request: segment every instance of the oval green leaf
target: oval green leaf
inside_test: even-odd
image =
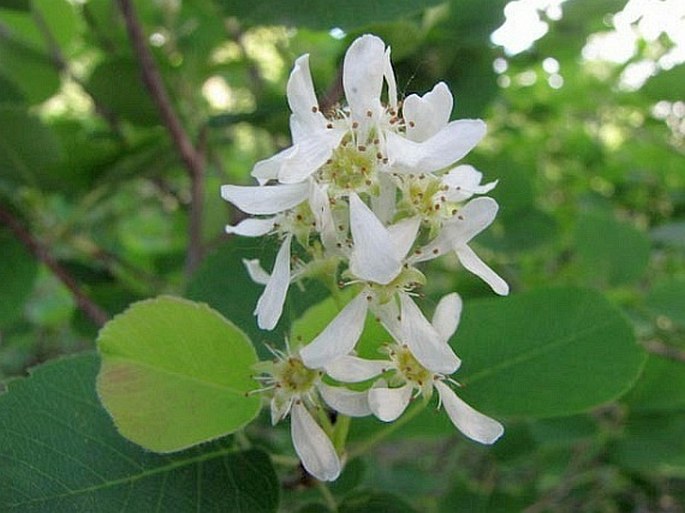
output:
[[[100,360],[92,353],[48,363],[36,368],[29,378],[10,381],[7,392],[0,396],[0,510],[4,513],[62,513],[79,512],[118,513],[212,511],[228,511],[240,513],[273,513],[278,509],[279,483],[268,455],[260,450],[239,451],[229,437],[170,455],[154,454],[129,442],[117,433],[109,417],[97,400],[94,384]]]
[[[162,296],[155,299],[138,302],[108,323],[99,333],[98,346],[103,360],[97,383],[99,396],[123,436],[148,449],[158,452],[172,452],[234,432],[249,422],[257,415],[260,405],[259,396],[246,393],[259,387],[251,376],[251,366],[258,360],[248,337],[230,322],[206,305],[168,296]]]
[[[579,413],[617,398],[628,390],[638,378],[645,360],[645,352],[636,342],[631,328],[618,310],[596,291],[569,288],[565,289],[542,289],[520,295],[469,302],[465,306],[461,324],[451,342],[464,364],[454,377],[464,386],[458,392],[462,398],[475,407],[495,416],[551,417]]]

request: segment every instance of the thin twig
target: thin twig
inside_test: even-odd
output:
[[[124,18],[128,34],[139,63],[143,82],[147,89],[159,112],[163,123],[167,129],[178,152],[189,174],[191,182],[191,196],[189,234],[189,243],[186,266],[186,271],[192,271],[198,264],[202,256],[201,233],[203,198],[204,156],[196,149],[181,123],[174,109],[151,52],[146,42],[146,38],[141,25],[137,19],[131,0],[116,0]]]
[[[676,347],[670,346],[658,340],[654,339],[645,342],[643,345],[648,352],[654,354],[670,359],[684,363],[685,363],[685,351]]]
[[[59,264],[59,263],[40,242],[31,235],[18,218],[13,215],[10,211],[0,206],[0,222],[7,226],[17,239],[21,241],[24,245],[34,257],[46,265],[53,273],[69,290],[72,294],[79,309],[99,327],[102,327],[109,319],[108,314],[88,297],[77,282],[66,269]]]

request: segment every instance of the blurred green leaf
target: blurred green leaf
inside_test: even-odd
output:
[[[9,513],[68,513],[77,511],[105,513],[123,512],[134,513],[157,510],[171,513],[193,511],[232,511],[244,513],[276,512],[279,498],[277,477],[267,455],[259,450],[238,451],[225,439],[169,456],[155,455],[127,441],[118,434],[96,397],[94,384],[99,362],[95,355],[87,354],[50,363],[35,369],[30,378],[11,381],[6,392],[0,398],[0,510]]]
[[[4,180],[11,184],[26,184],[40,187],[40,177],[57,164],[62,157],[62,152],[57,140],[49,129],[24,110],[16,107],[0,106],[0,180]]]
[[[616,463],[633,470],[641,472],[650,477],[660,474],[685,478],[685,412],[680,411],[676,413],[671,412],[662,414],[640,415],[628,418],[623,436],[619,439],[613,448],[612,458]]]
[[[593,285],[622,285],[634,282],[643,275],[649,259],[650,249],[649,240],[646,235],[628,224],[619,222],[610,216],[596,213],[583,215],[578,219],[575,236],[579,262],[583,271]]]
[[[643,86],[641,90],[646,96],[656,101],[665,100],[674,102],[685,100],[685,93],[682,86],[685,81],[685,64],[680,64],[669,70],[663,71],[649,78]]]
[[[338,509],[339,513],[415,513],[418,511],[402,498],[393,494],[381,492],[373,492],[369,491],[347,496],[340,505]]]
[[[119,57],[102,61],[93,71],[88,80],[87,87],[90,93],[113,113],[132,123],[147,126],[159,124],[159,115],[142,80],[137,63],[127,57]]]
[[[451,343],[464,362],[455,378],[464,386],[457,391],[462,398],[475,407],[495,416],[551,417],[578,413],[617,398],[632,386],[642,369],[646,353],[636,342],[631,328],[620,313],[598,293],[591,290],[569,288],[565,289],[542,289],[509,297],[474,301],[465,303],[462,321]]]
[[[22,312],[25,303],[30,293],[38,271],[38,265],[34,257],[27,252],[23,245],[4,229],[0,229],[0,285],[0,328],[7,325],[19,317]]]
[[[623,398],[633,412],[667,412],[685,410],[685,363],[653,354],[650,354],[643,373],[634,388]]]
[[[246,394],[259,387],[251,378],[251,367],[257,360],[249,339],[231,323],[205,305],[167,296],[161,296],[155,299],[138,302],[112,320],[101,330],[97,341],[102,358],[102,365],[97,384],[99,396],[123,435],[146,448],[158,452],[172,452],[222,436],[240,429],[257,415],[261,404],[259,396]]]
[[[420,13],[425,8],[440,4],[441,0],[384,0],[373,2],[361,0],[351,0],[335,3],[294,0],[269,0],[253,4],[246,3],[239,0],[217,0],[227,14],[253,24],[302,26],[318,29],[331,29],[337,27],[347,31],[374,23],[388,21]]]
[[[654,313],[668,317],[673,322],[685,327],[685,279],[675,279],[658,283],[651,289],[646,300],[648,306]]]

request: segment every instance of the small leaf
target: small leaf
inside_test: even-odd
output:
[[[86,354],[46,364],[34,370],[29,378],[10,382],[6,393],[0,396],[0,511],[8,513],[64,513],[77,512],[118,513],[212,511],[230,511],[240,513],[268,513],[277,511],[279,490],[276,475],[267,455],[259,450],[237,451],[226,438],[172,455],[155,455],[127,441],[116,432],[110,418],[99,403],[95,391],[95,378],[99,363],[96,354]]]
[[[251,378],[251,366],[258,360],[249,339],[237,328],[208,306],[169,296],[162,296],[155,299],[138,302],[108,323],[99,333],[98,346],[102,355],[102,365],[97,384],[98,392],[105,407],[111,414],[122,435],[150,450],[161,452],[175,451],[234,432],[252,420],[259,412],[260,400],[255,394],[247,397],[246,393],[259,387]]]
[[[503,416],[549,417],[579,413],[617,398],[630,388],[641,372],[646,354],[636,342],[631,328],[621,314],[598,293],[591,290],[569,288],[565,289],[542,289],[515,296],[466,302],[460,327],[450,343],[464,362],[455,378],[464,386],[456,392],[470,404],[496,417]]]

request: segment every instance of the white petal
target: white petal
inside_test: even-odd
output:
[[[372,412],[368,403],[368,395],[366,391],[356,391],[350,390],[344,387],[335,387],[327,385],[324,383],[320,383],[317,387],[324,401],[333,409],[338,412],[351,417],[361,417],[370,415]]]
[[[334,379],[346,383],[355,383],[368,380],[380,374],[390,366],[390,362],[383,360],[369,360],[351,355],[344,355],[325,366],[325,370],[328,375]]]
[[[350,270],[358,278],[382,284],[386,284],[392,281],[400,272],[402,255],[398,255],[390,233],[382,224],[375,215],[359,198],[355,193],[350,193],[350,223],[352,236],[354,243],[354,248],[350,258]]]
[[[338,145],[344,134],[344,131],[340,129],[326,129],[326,131],[307,137],[300,141],[294,146],[295,150],[284,159],[278,173],[278,179],[281,183],[290,184],[300,183],[309,177],[329,159],[334,148]]]
[[[466,245],[455,247],[455,251],[460,261],[465,268],[485,281],[492,289],[496,293],[503,296],[509,294],[509,287],[507,283],[486,264],[482,261],[470,247]]]
[[[400,258],[404,258],[414,244],[421,222],[421,218],[417,215],[416,217],[404,219],[395,224],[388,227],[387,229],[390,233],[395,250],[395,254]]]
[[[309,183],[299,183],[290,185],[256,186],[247,186],[225,185],[221,187],[221,194],[224,199],[234,204],[241,210],[247,213],[256,215],[275,214],[294,207],[307,199],[309,192]]]
[[[409,383],[401,387],[397,388],[374,387],[368,391],[368,399],[369,405],[374,415],[381,420],[385,422],[391,422],[395,420],[404,412],[408,405],[411,398],[413,388]]]
[[[270,180],[276,180],[284,161],[290,157],[296,150],[294,145],[283,150],[267,159],[262,160],[256,163],[251,173],[251,176],[258,180],[259,184],[263,185]]]
[[[421,142],[436,134],[448,124],[453,106],[453,97],[445,82],[440,82],[428,93],[421,97],[414,94],[408,96],[403,103],[403,116],[405,120],[407,137],[412,141]]]
[[[266,285],[269,281],[271,275],[262,268],[258,259],[243,259],[242,261],[250,277],[256,284]]]
[[[461,363],[460,359],[456,356],[451,348],[437,331],[427,320],[421,311],[406,293],[400,293],[401,325],[403,341],[407,345],[414,356],[424,367],[433,372],[445,374],[451,374],[457,370]]]
[[[436,134],[422,142],[415,142],[392,132],[386,132],[387,153],[394,171],[403,172],[420,172],[427,173],[442,169],[452,164],[467,154],[484,137],[486,130],[485,123],[480,120],[458,120],[450,123]]]
[[[378,196],[371,196],[371,203],[373,211],[381,222],[386,225],[390,223],[395,214],[396,200],[396,193],[397,187],[390,177],[385,173],[379,173],[378,176],[380,190]]]
[[[456,215],[451,218],[444,226],[443,234],[455,245],[465,244],[488,227],[495,219],[498,209],[498,204],[494,199],[487,197],[480,197],[470,201],[460,209]]]
[[[275,425],[283,419],[290,411],[293,401],[292,396],[281,393],[276,391],[270,403],[270,412],[272,425]]]
[[[309,55],[305,54],[298,58],[295,63],[287,84],[287,97],[290,108],[304,132],[314,132],[325,129],[326,120],[318,108],[318,101],[316,97],[309,66]]]
[[[470,165],[460,165],[449,171],[442,179],[442,183],[450,188],[444,194],[448,200],[456,202],[465,200],[476,194],[484,194],[492,190],[497,184],[497,180],[484,185],[480,185],[482,178],[482,173],[478,171]]]
[[[470,201],[443,225],[443,231],[432,241],[420,249],[418,254],[411,255],[408,259],[409,264],[430,260],[449,252],[453,249],[463,246],[479,233],[489,226],[495,219],[498,209],[498,205],[494,199],[487,197],[480,197]]]
[[[381,110],[380,97],[386,64],[385,45],[382,40],[375,36],[365,35],[356,39],[349,48],[345,56],[343,66],[343,85],[347,101],[353,118],[363,122],[370,110],[374,116]]]
[[[313,341],[300,350],[300,355],[305,365],[310,368],[315,369],[323,368],[337,359],[351,352],[363,331],[368,305],[367,294],[365,290],[347,304],[343,309]]]
[[[390,57],[391,53],[389,46],[385,53],[385,58],[384,77],[388,87],[388,105],[393,109],[397,110],[397,89],[395,77]]]
[[[268,233],[273,229],[275,222],[275,218],[262,219],[258,218],[249,218],[242,221],[237,225],[234,226],[228,225],[225,228],[226,233],[252,237],[256,237],[264,235]]]
[[[332,213],[329,197],[325,189],[316,183],[312,183],[311,193],[309,200],[310,208],[315,219],[316,224],[316,228],[320,235],[324,247],[330,252],[334,254],[341,254],[340,250],[337,246],[337,236],[336,225]]]
[[[438,392],[442,403],[451,421],[463,434],[472,439],[483,444],[492,444],[503,434],[504,430],[503,426],[495,420],[477,411],[462,400],[454,393],[454,391],[441,381],[436,381],[434,385]]]
[[[456,330],[459,322],[463,304],[460,296],[455,292],[442,297],[436,308],[433,316],[432,325],[440,335],[444,341],[448,341],[452,336]]]
[[[291,434],[294,448],[304,467],[309,474],[322,481],[333,481],[339,476],[341,469],[341,464],[333,444],[324,431],[316,422],[302,404],[296,404],[292,406],[291,419]]]
[[[276,325],[281,316],[286,296],[290,281],[290,253],[291,237],[287,236],[277,254],[273,270],[264,290],[257,303],[255,311],[257,318],[258,326],[264,330],[272,330]]]

